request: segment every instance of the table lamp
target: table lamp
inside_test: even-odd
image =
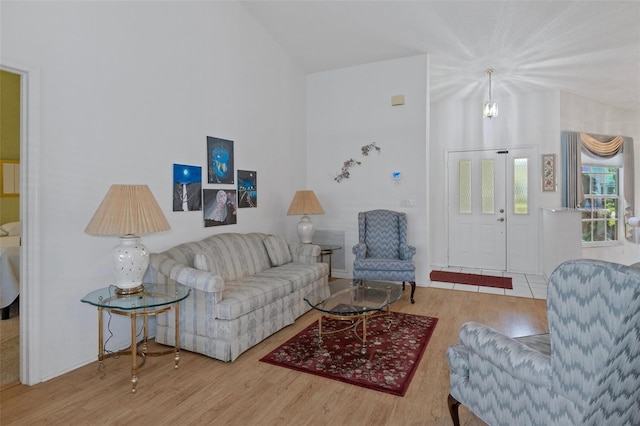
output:
[[[303,215],[297,226],[298,235],[301,243],[311,243],[314,231],[312,223],[308,215],[321,214],[325,213],[320,203],[312,190],[304,190],[296,192],[286,215]]]
[[[102,235],[119,236],[121,242],[111,252],[111,256],[117,294],[134,294],[143,291],[142,280],[149,263],[149,255],[147,247],[140,242],[140,237],[136,234],[146,234],[169,230],[170,227],[157,202],[147,185],[112,185],[87,226],[85,232],[92,235]]]

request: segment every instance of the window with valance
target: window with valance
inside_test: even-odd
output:
[[[622,192],[619,196],[624,199],[624,212],[622,216],[616,218],[617,224],[624,227],[625,238],[632,241],[633,229],[628,223],[628,219],[634,215],[634,158],[633,139],[625,136],[608,136],[566,131],[562,133],[562,172],[563,176],[562,195],[562,206],[570,208],[577,208],[584,207],[585,194],[590,192],[588,187],[586,193],[584,186],[585,177],[583,165],[583,157],[595,158],[597,162],[606,165],[609,160],[622,157],[621,162],[616,166],[623,170]],[[609,178],[615,180],[614,176]],[[587,170],[588,173],[594,170]],[[607,174],[603,172],[603,176]]]

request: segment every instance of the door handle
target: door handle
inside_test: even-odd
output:
[[[502,222],[506,221],[505,220],[504,218],[500,218],[498,219],[497,220],[497,221]]]

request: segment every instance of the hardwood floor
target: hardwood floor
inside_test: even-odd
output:
[[[33,387],[18,385],[3,388],[0,392],[0,424],[5,425],[63,425],[132,424],[301,425],[452,425],[447,406],[449,372],[445,357],[447,346],[458,342],[458,331],[463,322],[479,321],[513,337],[548,332],[545,300],[417,287],[414,305],[409,302],[409,290],[392,308],[397,311],[438,317],[439,321],[406,395],[399,397],[259,362],[260,358],[317,319],[316,313],[310,312],[298,319],[295,324],[284,329],[243,354],[234,363],[225,363],[193,353],[183,351],[179,370],[174,370],[172,356],[149,358],[139,372],[138,394],[130,394],[129,371],[129,357],[106,360],[106,374],[102,375],[93,363]],[[485,424],[464,408],[460,407],[461,424],[469,426]]]

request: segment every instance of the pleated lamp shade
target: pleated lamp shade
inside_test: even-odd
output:
[[[87,226],[85,232],[92,235],[114,235],[118,236],[127,235],[145,234],[165,231],[171,229],[156,200],[147,185],[112,185],[108,192]]]
[[[323,214],[325,213],[320,203],[315,194],[312,190],[303,190],[296,192],[288,210],[287,215],[304,215]]]
[[[112,266],[115,277],[116,292],[121,295],[134,294],[143,291],[142,281],[149,263],[149,256],[148,249],[139,240],[138,234],[145,234],[165,231],[171,229],[156,200],[147,185],[112,185],[84,231],[92,235],[115,235],[120,237],[120,244],[111,251]]]

